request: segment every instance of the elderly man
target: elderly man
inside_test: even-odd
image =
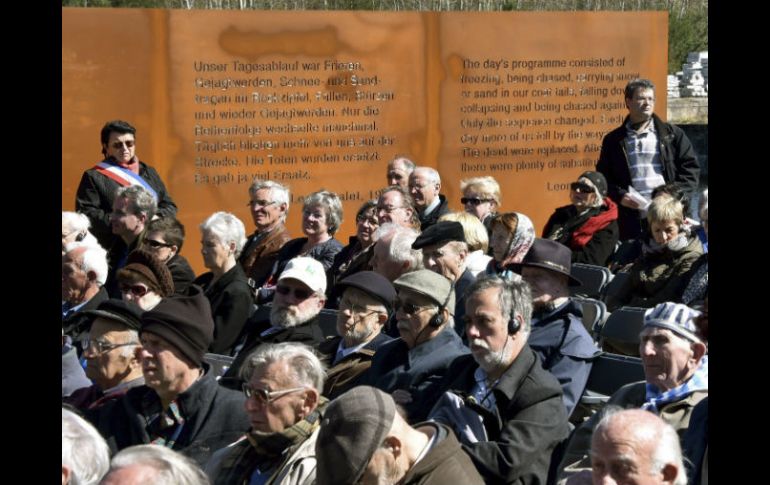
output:
[[[412,249],[421,249],[425,268],[442,275],[450,280],[454,288],[457,301],[454,314],[454,328],[458,335],[466,342],[464,327],[465,304],[463,299],[466,289],[476,278],[467,268],[468,246],[465,241],[465,232],[461,223],[453,221],[439,221],[424,231],[415,241],[412,245]]]
[[[83,312],[89,310],[96,309],[101,303],[109,298],[107,291],[104,287],[108,273],[107,252],[98,245],[93,246],[83,242],[68,243],[65,248],[66,252],[62,259],[62,327],[65,334],[77,343],[83,338],[90,328],[90,320]]]
[[[289,233],[284,224],[289,209],[290,195],[288,188],[276,182],[257,180],[249,188],[249,209],[256,229],[253,234],[249,236],[238,260],[254,288],[262,287],[272,272],[273,266],[277,260],[279,251],[291,238]]]
[[[637,238],[641,235],[645,215],[643,199],[631,195],[635,192],[649,201],[653,189],[667,183],[675,183],[689,196],[698,186],[700,168],[692,144],[681,129],[663,121],[654,113],[655,101],[655,86],[647,79],[634,79],[626,85],[624,94],[626,106],[629,113],[622,125],[609,133],[604,137],[596,169],[605,176],[608,187],[608,196],[619,206],[618,223],[621,241]]]
[[[379,226],[375,234],[376,241],[371,262],[373,271],[377,272],[392,282],[402,275],[422,268],[422,251],[412,249],[412,245],[419,235],[419,232],[411,228],[399,226],[393,223],[387,223]]]
[[[521,281],[512,282],[493,275],[483,275],[466,290],[466,331],[472,355],[458,358],[452,363],[439,387],[444,393],[435,397],[437,402],[429,417],[451,426],[486,483],[546,484],[553,449],[568,435],[567,416],[561,399],[561,389],[556,379],[542,367],[538,357],[527,344],[530,330],[531,299],[528,285]]]
[[[93,246],[99,244],[95,237],[89,232],[90,222],[87,216],[76,212],[62,211],[62,232],[61,236],[62,244],[62,256],[64,256],[66,245],[73,242],[83,242]]]
[[[153,310],[143,313],[140,334],[141,348],[139,352],[146,385],[130,389],[123,398],[86,413],[114,451],[138,444],[155,444],[181,451],[202,466],[210,458],[211,452],[236,440],[248,427],[248,420],[241,411],[244,400],[243,394],[219,386],[203,361],[204,354],[213,340],[213,320],[208,300],[197,285],[191,285],[186,296],[177,296],[164,299]]]
[[[687,485],[688,481],[685,471],[679,440],[673,427],[652,413],[640,410],[619,410],[615,408],[606,412],[594,431],[591,447],[592,471],[584,471],[570,478],[567,485],[600,485],[608,483],[664,485]]]
[[[175,217],[163,217],[165,218],[152,220],[147,224],[146,233],[141,243],[142,248],[154,254],[161,262],[165,263],[169,270],[173,281],[174,294],[184,295],[188,286],[194,281],[195,275],[187,259],[180,254],[185,238],[185,228]]]
[[[321,394],[325,378],[324,367],[311,348],[299,343],[264,344],[248,357],[241,373],[244,382],[243,389],[246,396],[245,409],[252,427],[245,437],[215,453],[205,468],[214,485],[222,485],[248,483],[269,483],[279,485],[298,485],[314,483],[316,471],[315,446],[322,414],[328,402]]]
[[[449,212],[448,203],[445,196],[439,193],[441,188],[441,182],[439,172],[430,167],[416,167],[409,177],[409,190],[418,212],[421,228],[423,231],[437,222],[439,217],[445,213]]]
[[[392,283],[382,276],[371,271],[362,271],[340,281],[337,286],[342,292],[337,319],[337,337],[329,339],[321,343],[318,348],[329,368],[323,395],[330,399],[335,398],[358,384],[363,374],[370,368],[372,359],[379,347],[393,339],[381,332],[393,311],[393,303],[396,297],[396,293]]]
[[[68,409],[62,408],[62,485],[77,484],[96,484],[109,469],[109,450],[104,440],[92,425]]]
[[[443,376],[452,360],[469,352],[454,330],[452,315],[455,304],[455,296],[450,280],[430,270],[419,270],[402,276],[393,283],[398,295],[395,302],[397,326],[401,338],[383,345],[375,355],[367,376],[362,382],[393,394],[394,399],[405,408],[409,422],[424,420],[433,403],[427,399],[431,391]]]
[[[128,254],[138,247],[140,241],[140,237],[145,231],[146,226],[156,213],[155,201],[150,193],[140,186],[130,186],[118,189],[116,194],[110,219],[113,233],[119,237],[109,248],[110,272],[106,286],[111,297],[120,297],[115,280],[115,273],[125,265]]]
[[[564,403],[569,417],[577,405],[584,390],[592,365],[592,360],[599,351],[582,322],[582,309],[579,303],[570,300],[569,285],[581,283],[570,274],[571,262],[571,250],[560,243],[550,240],[537,238],[520,265],[522,278],[530,285],[533,299],[532,329],[529,338],[529,345],[539,356],[543,364],[543,368],[551,372],[559,381],[562,387]]]
[[[164,216],[175,216],[178,209],[167,192],[166,188],[156,170],[138,159],[135,153],[136,147],[136,128],[122,120],[114,120],[106,123],[101,130],[100,138],[104,160],[83,173],[76,195],[76,210],[88,216],[94,234],[104,248],[110,248],[115,238],[110,230],[110,214],[115,196],[119,188],[133,185],[145,187],[155,200],[159,215]]]
[[[414,162],[402,155],[398,155],[387,164],[387,174],[386,178],[389,186],[399,186],[408,191],[408,183],[409,177],[415,168],[416,164]]]
[[[87,361],[86,376],[93,381],[94,385],[77,391],[64,401],[80,409],[93,409],[124,396],[129,389],[145,384],[142,369],[136,350],[139,343],[138,331],[141,327],[141,309],[122,300],[110,299],[101,303],[97,309],[83,312],[88,316],[93,318],[88,340],[85,341],[83,355]]]
[[[408,228],[419,229],[420,224],[414,202],[407,189],[394,185],[384,189],[380,195],[377,202],[377,213],[379,224],[392,223]]]
[[[640,354],[644,368],[645,381],[628,384],[611,396],[607,404],[627,408],[638,408],[655,413],[674,428],[681,437],[687,430],[694,407],[708,395],[708,357],[706,353],[706,346],[697,334],[693,318],[698,316],[699,312],[681,304],[665,302],[645,312],[643,329],[640,334]],[[561,464],[562,477],[566,477],[583,468],[589,467],[588,452],[592,432],[602,415],[601,411],[595,414],[576,430],[570,441]]]
[[[296,342],[305,343],[314,348],[324,340],[324,335],[318,323],[318,316],[326,301],[325,293],[327,281],[321,262],[309,257],[298,257],[290,260],[278,280],[269,320],[249,320],[244,328],[245,341],[230,367],[220,379],[220,384],[233,389],[239,389],[243,383],[239,376],[239,372],[246,359],[256,348],[265,343]]]
[[[99,484],[104,485],[137,485],[160,484],[209,485],[209,481],[202,469],[194,461],[179,453],[165,447],[152,445],[137,445],[125,449],[116,454],[110,463],[110,470]]]
[[[461,447],[450,428],[441,424],[428,422],[410,426],[397,411],[396,405],[391,396],[369,386],[360,386],[344,394],[330,404],[324,416],[316,445],[317,467],[316,485],[338,485],[375,484],[379,485],[446,484],[481,485],[485,483]]]

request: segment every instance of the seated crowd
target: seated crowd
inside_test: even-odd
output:
[[[62,212],[62,483],[363,484],[459,483],[464,484],[573,484],[631,480],[620,473],[644,475],[645,483],[708,483],[708,329],[707,191],[700,197],[700,224],[688,218],[686,195],[666,185],[652,195],[639,238],[619,241],[618,205],[608,194],[608,181],[601,172],[586,171],[570,185],[570,204],[555,209],[538,238],[532,220],[521,212],[502,212],[500,185],[490,176],[461,181],[463,212],[451,212],[438,172],[399,155],[388,164],[387,183],[377,199],[363,202],[356,215],[356,232],[345,247],[336,237],[344,215],[338,194],[321,189],[302,199],[302,237],[293,238],[286,226],[291,189],[275,181],[255,181],[247,190],[254,231],[250,234],[235,214],[216,211],[200,223],[201,253],[207,272],[196,276],[181,251],[186,233],[155,170],[162,192],[135,183],[98,193],[98,183],[87,191],[95,207],[100,197],[112,197],[111,212]],[[622,283],[602,297],[610,311],[626,306],[645,308],[638,348],[645,379],[619,388],[598,411],[587,417],[577,409],[602,348],[572,290],[582,282],[571,272],[574,262],[624,273]],[[133,131],[114,121],[102,135],[104,149],[127,171],[152,169],[133,156]],[[229,362],[221,373],[212,367],[212,356]],[[636,450],[630,467],[622,456],[627,445]],[[80,184],[101,180],[95,172]]]

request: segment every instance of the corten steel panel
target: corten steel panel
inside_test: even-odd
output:
[[[253,228],[246,205],[248,185],[255,175],[288,183],[294,196],[287,223],[294,236],[300,236],[301,196],[323,187],[344,195],[344,222],[336,237],[344,242],[355,230],[353,215],[361,203],[384,185],[385,164],[397,153],[407,154],[420,164],[438,168],[451,209],[460,210],[459,180],[472,176],[493,174],[503,187],[503,211],[522,211],[532,218],[539,232],[553,208],[568,203],[566,184],[595,162],[599,152],[583,151],[588,144],[600,145],[601,135],[618,125],[626,111],[622,104],[623,78],[637,73],[665,87],[668,15],[664,12],[618,13],[521,13],[180,11],[141,9],[63,9],[62,121],[63,209],[73,210],[75,192],[82,172],[100,160],[99,131],[105,120],[126,119],[137,127],[137,156],[157,168],[180,209],[179,218],[186,225],[189,239],[182,252],[201,273],[197,225],[213,212],[226,209],[242,219],[249,233]],[[567,63],[588,59],[614,60],[612,67],[512,67],[514,61],[546,60]],[[584,120],[582,126],[556,125],[559,115]],[[576,145],[577,153],[538,154],[537,149],[560,149]],[[566,103],[594,103],[598,105],[565,113]],[[570,76],[569,81],[538,81],[539,75]],[[206,168],[201,162],[226,160],[238,164]],[[269,66],[283,70],[246,72],[235,66],[263,69]],[[656,113],[666,113],[665,96],[659,98]],[[506,104],[509,112],[481,113]],[[581,134],[581,139],[567,139],[570,129]],[[484,155],[488,148],[504,155]],[[570,169],[558,166],[573,159]]]

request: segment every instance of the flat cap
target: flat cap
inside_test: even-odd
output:
[[[429,298],[434,301],[437,305],[443,306],[448,310],[450,314],[454,315],[455,303],[455,293],[451,280],[431,270],[423,269],[414,272],[406,273],[393,282],[394,287],[398,290],[405,288]]]
[[[424,230],[417,238],[412,245],[412,249],[418,249],[443,242],[456,241],[465,242],[465,234],[461,223],[454,221],[440,221]]]

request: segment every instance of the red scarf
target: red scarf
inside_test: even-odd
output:
[[[580,227],[573,232],[570,245],[573,250],[578,250],[586,246],[595,233],[603,229],[613,221],[618,219],[618,209],[616,204],[609,198],[605,196],[603,203],[607,206],[607,210],[599,212],[597,215],[590,218]]]

